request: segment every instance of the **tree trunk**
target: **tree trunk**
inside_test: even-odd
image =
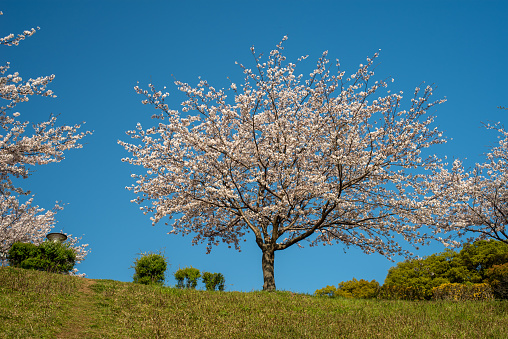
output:
[[[263,289],[265,291],[273,291],[276,289],[274,275],[274,249],[262,249],[262,266],[264,282]]]

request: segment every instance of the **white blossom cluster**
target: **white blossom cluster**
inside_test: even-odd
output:
[[[435,191],[435,197],[442,201],[444,212],[436,216],[436,223],[437,229],[455,233],[459,236],[469,236],[468,241],[472,241],[474,237],[482,239],[495,239],[508,243],[508,133],[505,129],[498,125],[493,126],[487,125],[487,128],[496,130],[499,134],[499,145],[486,154],[486,161],[482,163],[477,163],[471,171],[464,169],[462,162],[455,160],[450,170],[444,168],[435,174],[432,184]]]
[[[143,103],[152,105],[160,112],[153,116],[162,121],[156,126],[145,129],[139,124],[135,130],[126,132],[136,143],[118,142],[132,155],[123,161],[146,168],[145,174],[133,175],[137,182],[129,188],[138,196],[134,200],[145,214],[150,214],[154,224],[165,218],[173,220],[171,233],[196,234],[193,243],[206,242],[208,251],[221,241],[240,249],[239,243],[246,233],[252,233],[263,253],[284,249],[307,240],[310,245],[340,243],[361,248],[365,253],[377,252],[390,258],[396,253],[410,255],[394,238],[395,233],[416,246],[428,242],[433,236],[419,231],[422,226],[429,223],[440,202],[429,197],[425,170],[438,169],[441,165],[439,158],[423,156],[421,152],[433,145],[445,142],[437,128],[430,128],[434,118],[426,113],[444,100],[430,101],[434,87],[417,88],[407,110],[401,109],[402,93],[378,95],[388,84],[384,81],[372,81],[372,67],[377,53],[347,78],[337,62],[334,67],[330,65],[326,51],[318,60],[315,69],[307,76],[295,74],[296,65],[285,60],[281,41],[265,60],[252,49],[256,64],[255,71],[241,65],[246,81],[240,85],[232,83],[229,89],[216,89],[201,79],[195,88],[178,80],[174,83],[187,97],[180,110],[171,109],[165,101],[169,93],[163,93],[150,84],[148,91],[135,86],[135,91],[145,97]]]
[[[0,255],[5,256],[6,252],[15,241],[30,241],[34,243],[40,243],[55,224],[54,215],[61,207],[57,204],[52,211],[47,211],[37,206],[31,206],[33,198],[22,204],[18,201],[18,195],[26,195],[30,193],[13,185],[12,178],[24,178],[28,177],[34,165],[42,165],[61,161],[64,157],[64,151],[75,148],[81,148],[80,140],[92,132],[77,132],[81,125],[67,126],[56,126],[56,117],[52,116],[46,121],[31,124],[27,121],[19,120],[21,113],[13,111],[17,104],[28,101],[30,96],[36,95],[51,97],[55,97],[52,91],[45,88],[54,79],[54,75],[23,81],[18,72],[8,74],[11,65],[7,62],[4,66],[0,66],[0,97],[3,102],[0,107],[0,209],[1,213],[0,234]],[[16,36],[12,34],[0,39],[0,45],[9,46],[16,46],[22,40],[34,34],[36,30],[32,29]],[[87,255],[86,245],[77,245],[77,238],[70,238],[71,245],[77,250],[79,261]]]
[[[30,30],[26,30],[21,34],[19,34],[16,36],[12,33],[5,37],[1,38],[0,39],[0,43],[1,45],[10,46],[15,46],[19,45],[19,42],[35,34],[36,30],[37,29],[31,28]],[[3,15],[3,12],[0,11],[0,15]],[[36,28],[39,29],[39,27]]]

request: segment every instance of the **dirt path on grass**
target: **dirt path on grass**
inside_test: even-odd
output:
[[[83,332],[86,327],[90,324],[91,318],[87,310],[91,310],[93,306],[93,292],[89,287],[96,283],[93,279],[81,278],[84,280],[81,286],[78,290],[79,294],[79,298],[74,303],[70,311],[70,319],[64,324],[60,333],[56,334],[55,337],[60,339],[67,338],[86,338],[86,336]]]

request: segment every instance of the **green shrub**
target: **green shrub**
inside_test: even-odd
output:
[[[207,292],[208,291],[213,291],[217,288],[219,291],[223,291],[224,289],[225,280],[224,276],[220,273],[216,273],[204,272],[202,276],[202,280],[206,287]]]
[[[58,242],[45,241],[38,246],[30,243],[22,243],[18,242],[13,244],[8,253],[8,261],[10,266],[28,269],[33,269],[57,273],[68,273],[73,269],[76,261],[76,253],[69,245]]]
[[[370,282],[364,279],[356,280],[354,277],[351,281],[341,282],[336,290],[335,295],[340,297],[353,298],[359,298],[364,299],[375,298],[379,292],[380,286],[378,282],[374,280]]]
[[[323,296],[330,297],[335,297],[336,288],[333,286],[329,286],[329,285],[321,289],[316,290],[314,293],[315,297],[316,296],[325,297]]]
[[[334,286],[327,286],[321,289],[316,290],[314,293],[315,296],[339,297],[350,298],[358,298],[362,299],[375,298],[378,294],[380,289],[380,285],[377,281],[373,280],[370,282],[364,279],[356,280],[354,277],[352,280],[340,283],[336,289]]]
[[[487,283],[471,284],[447,283],[432,289],[433,296],[432,297],[433,300],[461,301],[488,300],[492,300],[494,296],[491,286]]]
[[[180,269],[175,272],[174,276],[177,281],[177,288],[188,288],[195,289],[197,285],[198,280],[201,276],[200,272],[198,269],[191,267],[186,267],[188,268]]]
[[[165,279],[164,274],[167,268],[167,263],[165,258],[162,254],[158,253],[143,253],[140,258],[136,259],[134,269],[135,267],[135,273],[133,278],[134,283],[149,285],[154,284],[159,285],[163,285]]]
[[[11,247],[8,252],[8,257],[7,255],[8,261],[10,266],[15,267],[21,267],[21,263],[26,260],[33,257],[37,257],[38,253],[38,246],[34,244],[30,243],[26,243],[16,242]]]

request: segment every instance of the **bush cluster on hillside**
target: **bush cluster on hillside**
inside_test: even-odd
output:
[[[459,253],[449,249],[443,252],[423,258],[404,261],[391,268],[382,287],[374,280],[370,282],[362,279],[349,281],[340,283],[337,288],[330,286],[317,290],[314,295],[321,296],[355,298],[373,298],[415,300],[443,299],[450,300],[473,300],[497,298],[502,299],[508,299],[508,245],[500,241],[492,240],[480,240],[470,244],[465,244]]]
[[[191,267],[187,267],[179,270],[175,272],[174,276],[177,281],[177,288],[186,288],[195,289],[199,278],[202,277],[202,282],[205,284],[206,290],[211,291],[217,290],[222,291],[224,290],[225,278],[221,273],[215,273],[205,272],[201,275],[200,271],[198,269]]]
[[[163,254],[150,252],[148,253],[143,253],[140,258],[137,258],[134,263],[135,273],[133,277],[133,282],[148,285],[164,285],[165,273],[167,266],[167,261]],[[202,281],[205,285],[206,290],[211,291],[217,290],[222,291],[224,290],[225,282],[224,276],[220,273],[214,273],[206,272],[200,273],[199,269],[191,267],[188,267],[179,269],[173,274],[177,282],[176,287],[179,288],[195,289],[198,283],[198,279],[202,277]]]

